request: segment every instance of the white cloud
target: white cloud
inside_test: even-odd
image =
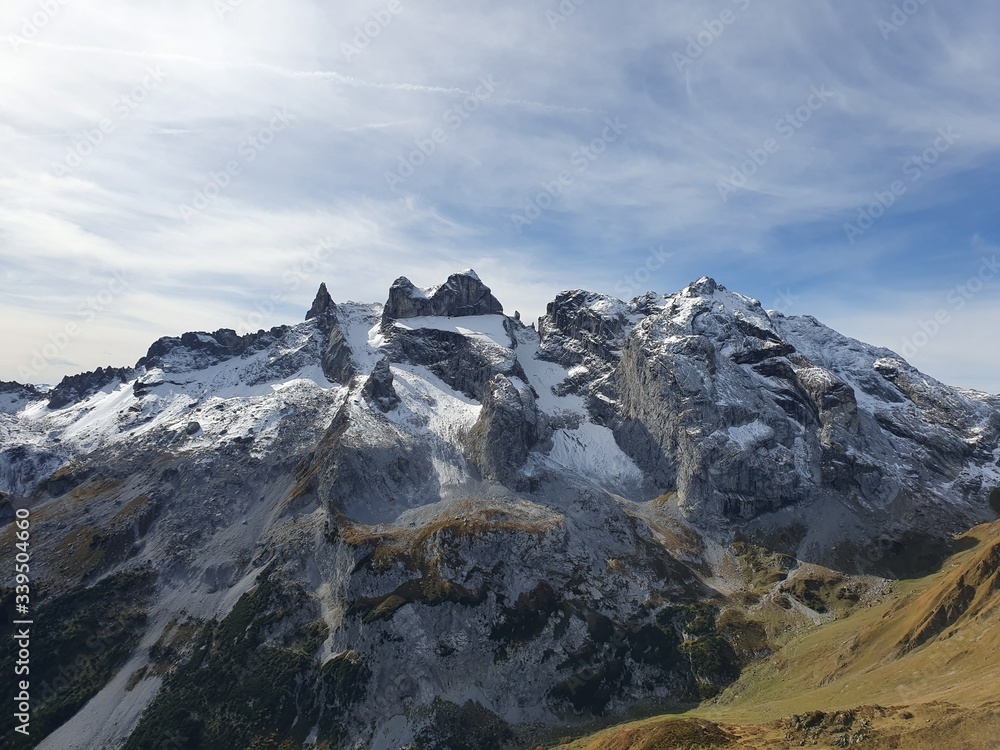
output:
[[[0,142],[6,154],[0,177],[0,257],[5,321],[17,318],[0,377],[15,377],[17,365],[79,299],[116,269],[127,269],[135,281],[116,312],[93,322],[79,338],[81,348],[45,378],[110,362],[132,363],[159,334],[237,324],[314,243],[332,236],[344,250],[295,290],[273,316],[298,314],[321,279],[337,296],[381,300],[391,279],[403,273],[426,285],[461,267],[476,266],[508,307],[535,316],[559,288],[587,286],[608,290],[644,258],[650,245],[669,244],[678,261],[650,282],[668,292],[713,267],[742,266],[748,257],[786,283],[823,269],[835,277],[876,263],[921,238],[895,224],[946,206],[957,177],[995,161],[1000,148],[995,7],[982,0],[955,8],[929,3],[886,41],[876,23],[892,11],[891,3],[739,1],[582,5],[553,29],[545,14],[559,4],[411,1],[355,55],[343,51],[382,4],[352,0],[334,6],[300,0],[276,8],[242,1],[221,15],[210,0],[182,0],[168,4],[67,3],[37,29],[30,24],[42,5],[18,0],[0,8],[0,25],[12,38],[0,51]],[[904,159],[927,148],[938,128],[951,126],[962,137],[860,245],[849,245],[839,229],[872,194],[899,176]],[[568,166],[577,150],[598,136],[608,115],[629,124],[626,135],[588,165],[536,223],[518,235],[509,217]],[[773,136],[781,148],[725,203],[716,182]],[[391,191],[384,176],[441,127],[449,136],[404,184]],[[825,85],[834,95],[787,139],[775,135],[777,122]],[[185,221],[180,210],[235,160],[241,170],[203,211]],[[275,108],[289,111],[295,121],[250,159],[240,147],[269,123]],[[674,59],[727,9],[734,17],[682,71]],[[497,80],[497,91],[453,127],[448,115],[489,75]],[[902,300],[899,308],[877,308],[888,336],[912,317]],[[957,358],[941,344],[927,349],[927,368],[939,371]],[[82,145],[87,157],[64,177],[55,168]],[[89,151],[84,141],[104,118],[115,127]],[[158,65],[164,80],[122,105]],[[814,247],[803,247],[784,235],[813,226]],[[965,238],[984,228],[957,227]]]

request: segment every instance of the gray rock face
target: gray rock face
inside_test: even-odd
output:
[[[124,384],[130,380],[134,372],[131,368],[99,368],[94,371],[72,376],[66,376],[49,394],[49,400],[48,409],[59,409],[74,403],[80,402],[103,388],[113,384]]]
[[[25,407],[28,403],[46,398],[46,394],[40,391],[32,384],[25,385],[15,382],[0,381],[0,413],[16,413]]]
[[[0,381],[0,394],[15,394],[29,396],[35,395],[38,392],[35,386],[29,384],[25,385],[17,382]]]
[[[313,319],[326,340],[322,344],[323,349],[321,361],[323,372],[329,381],[348,385],[355,375],[356,370],[352,361],[350,349],[345,337],[338,317],[336,305],[330,296],[325,283],[322,283],[306,317],[307,322]]]
[[[411,329],[392,328],[390,332],[388,349],[393,360],[425,366],[445,383],[471,398],[480,400],[484,397],[486,385],[493,377],[499,374],[524,377],[521,367],[512,350],[487,342],[472,339],[457,332],[437,329]]]
[[[350,348],[340,325],[334,320],[330,326],[326,343],[323,349],[322,362],[323,371],[329,381],[337,383],[349,384],[357,372],[352,361]]]
[[[645,337],[637,335],[628,339],[615,377],[622,423],[617,432],[627,453],[632,454],[677,492],[683,509],[694,518],[725,514],[747,518],[801,499],[804,481],[819,474],[816,458],[796,427],[790,423],[785,410],[765,395],[754,375],[719,353],[719,346],[707,337],[687,335],[661,347],[659,336]],[[656,322],[649,319],[639,327],[655,328]],[[758,469],[765,464],[773,467],[767,472]]]
[[[482,403],[482,411],[469,436],[469,454],[472,461],[480,470],[484,478],[509,485],[516,483],[517,474],[527,459],[530,450],[539,440],[545,432],[544,418],[538,411],[534,395],[523,382],[517,385],[504,375],[497,375],[487,384]]]
[[[387,358],[382,358],[376,365],[364,386],[363,393],[376,408],[385,413],[394,409],[399,405],[400,400],[393,386],[393,378]]]
[[[569,367],[582,364],[589,355],[599,362],[612,360],[614,350],[620,347],[624,334],[629,327],[629,322],[626,316],[629,310],[623,303],[607,296],[579,290],[558,293],[554,301],[548,304],[546,314],[539,320],[540,352],[542,357]]]
[[[307,313],[305,319],[310,320],[316,318],[324,318],[329,316],[336,312],[336,306],[324,282],[320,286],[310,309]]]
[[[406,277],[401,277],[394,282],[389,291],[389,296],[383,311],[383,322],[425,316],[447,316],[452,317],[503,314],[503,306],[492,294],[490,288],[485,285],[473,271],[469,270],[451,275],[443,285],[429,290],[418,289]]]
[[[592,409],[614,424],[618,443],[660,487],[677,492],[681,506],[690,518],[711,524],[724,517],[750,519],[785,505],[800,505],[833,498],[853,500],[874,511],[897,501],[905,506],[927,491],[927,484],[965,483],[962,468],[972,461],[987,461],[997,441],[996,412],[980,400],[966,399],[920,375],[893,354],[840,336],[809,318],[789,318],[765,312],[755,300],[732,294],[710,279],[703,279],[677,294],[658,301],[648,296],[629,303],[629,313],[647,316],[627,334],[619,357],[593,344],[593,330],[618,332],[620,316],[609,324],[588,312],[586,296],[569,294],[570,314],[556,306],[544,320],[543,339],[548,339],[547,356],[566,363],[585,362],[594,372],[614,374],[591,380]],[[984,493],[981,487],[970,490],[974,496]]]
[[[234,329],[221,329],[212,333],[198,332],[189,332],[177,337],[163,337],[152,345],[145,356],[137,362],[136,368],[161,369],[166,373],[194,369],[202,369],[225,361],[268,349],[291,329],[286,326],[279,326],[267,331],[238,335]]]
[[[267,685],[254,654],[278,648],[298,670],[270,696],[290,696],[262,722],[283,741],[312,726],[333,747],[406,747],[430,726],[480,717],[499,736],[509,724],[586,723],[646,701],[686,702],[732,681],[735,659],[715,627],[721,596],[703,583],[726,575],[726,545],[737,532],[749,540],[794,537],[789,552],[804,561],[841,564],[840,545],[942,543],[953,529],[995,516],[1000,478],[1000,398],[946,387],[919,373],[891,352],[848,339],[807,317],[784,317],[705,278],[674,295],[649,295],[627,302],[581,291],[560,293],[535,331],[500,315],[500,306],[482,282],[465,272],[426,294],[397,281],[386,305],[335,304],[322,286],[304,322],[241,336],[227,329],[157,341],[114,399],[93,392],[85,377],[63,410],[35,409],[29,389],[0,384],[0,489],[15,505],[42,506],[50,519],[33,538],[33,569],[42,592],[74,592],[73,601],[87,602],[87,587],[109,575],[153,571],[157,582],[147,618],[135,618],[134,643],[166,643],[165,623],[190,618],[191,650],[210,629],[241,643],[235,651],[218,639],[210,652]],[[39,747],[119,747],[137,723],[152,736],[144,699],[168,714],[202,694],[181,694],[184,681],[160,678],[147,648],[135,648],[120,675],[138,675],[132,690],[115,679]],[[247,702],[212,708],[221,723],[238,716]],[[690,656],[709,650],[708,668]],[[0,496],[0,524],[11,515]]]
[[[325,503],[333,515],[343,517],[355,522],[372,523],[397,516],[412,505],[433,502],[440,497],[441,487],[437,474],[434,470],[431,446],[397,431],[381,429],[369,414],[360,413],[345,405],[338,413],[311,462],[317,480],[311,488]]]

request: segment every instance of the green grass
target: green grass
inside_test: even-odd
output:
[[[741,577],[750,592],[757,594],[762,594],[767,592],[776,584],[784,580],[795,563],[794,558],[784,554],[770,551],[762,547],[742,542],[735,542],[730,546],[730,550],[736,559]]]

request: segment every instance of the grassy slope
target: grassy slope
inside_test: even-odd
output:
[[[962,541],[968,549],[952,557],[937,574],[900,584],[897,595],[882,605],[860,611],[792,640],[773,657],[746,670],[741,678],[715,701],[679,717],[660,717],[609,729],[567,746],[579,750],[709,747],[797,747],[801,738],[814,747],[835,747],[831,735],[790,733],[787,717],[815,711],[833,712],[868,705],[894,706],[896,710],[864,713],[869,726],[865,747],[1000,748],[1000,566],[1000,526],[999,522],[974,528]],[[712,733],[714,724],[727,738]]]

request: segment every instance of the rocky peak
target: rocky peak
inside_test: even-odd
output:
[[[37,392],[36,386],[29,384],[23,384],[13,381],[9,382],[5,381],[0,381],[0,394],[35,395]]]
[[[109,367],[98,368],[92,372],[71,376],[66,376],[49,394],[48,409],[58,409],[83,400],[105,387],[114,383],[126,383],[132,376],[133,372],[132,368],[120,368]]]
[[[23,385],[17,382],[10,382],[0,381],[0,414],[9,413],[15,413],[24,407],[27,402],[45,398],[47,394],[30,384]]]
[[[589,353],[603,359],[609,359],[612,351],[620,346],[622,337],[629,327],[628,306],[623,302],[610,296],[579,290],[560,292],[552,303],[547,304],[546,315],[539,320],[539,332],[541,340],[541,351],[545,358],[569,366],[580,364]]]
[[[138,361],[136,368],[162,368],[166,372],[195,370],[204,368],[234,357],[238,357],[249,351],[257,351],[267,348],[282,337],[290,329],[286,326],[279,326],[267,331],[238,335],[234,329],[220,329],[214,332],[187,332],[178,337],[163,337],[152,344],[146,355]]]
[[[450,317],[503,314],[503,306],[492,294],[490,288],[485,285],[474,271],[470,269],[449,276],[443,285],[421,290],[405,277],[398,278],[390,287],[388,299],[383,312],[383,322],[423,316],[446,316]]]
[[[482,411],[469,436],[469,456],[483,474],[484,478],[505,483],[512,483],[528,457],[529,451],[542,436],[545,422],[538,411],[535,398],[529,387],[520,380],[513,380],[503,375],[498,375],[487,384],[482,401]]]
[[[712,278],[707,276],[703,276],[680,292],[681,295],[689,297],[706,296],[710,296],[719,291],[723,292],[727,291],[725,287],[719,284]]]
[[[310,309],[306,315],[305,320],[310,320],[316,318],[323,318],[336,311],[336,306],[324,282],[320,284],[318,291]]]

